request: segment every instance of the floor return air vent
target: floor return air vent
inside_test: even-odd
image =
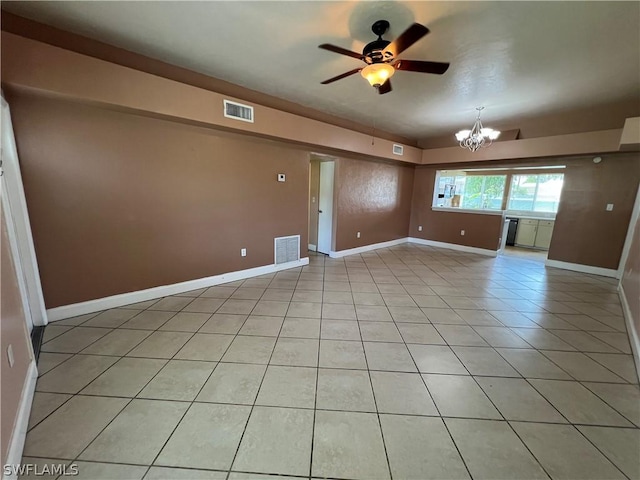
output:
[[[275,238],[275,264],[277,265],[297,261],[300,259],[300,235],[296,235],[292,236],[282,237]]]

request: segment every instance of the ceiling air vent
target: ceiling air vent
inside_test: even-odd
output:
[[[292,236],[275,238],[275,265],[297,261],[300,259],[300,235],[296,235]]]
[[[224,100],[224,115],[225,117],[252,123],[254,122],[254,112],[253,107],[234,102],[228,100]]]
[[[394,144],[393,147],[393,154],[402,156],[403,154],[403,147],[402,145]]]

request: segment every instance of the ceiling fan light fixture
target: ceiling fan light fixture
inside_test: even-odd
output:
[[[500,131],[489,128],[483,127],[480,118],[480,114],[484,107],[477,107],[478,113],[476,121],[471,130],[461,130],[455,134],[457,140],[462,148],[466,148],[473,152],[477,151],[480,147],[486,147],[491,145],[493,140],[497,139],[500,135]]]
[[[376,63],[365,66],[361,71],[361,75],[369,82],[371,86],[375,87],[379,87],[385,83],[395,72],[394,67],[389,64],[385,63]]]

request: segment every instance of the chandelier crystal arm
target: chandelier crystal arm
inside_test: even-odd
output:
[[[495,139],[499,136],[500,132],[490,128],[483,127],[480,117],[482,111],[485,107],[477,107],[478,112],[476,120],[471,130],[461,130],[455,134],[457,140],[459,141],[460,147],[469,149],[471,152],[475,152],[480,148],[490,146]]]

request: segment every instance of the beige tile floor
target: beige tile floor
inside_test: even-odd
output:
[[[496,259],[428,247],[405,245],[338,259],[312,255],[309,266],[57,322],[47,326],[39,364],[40,373],[25,449],[25,462],[78,464],[81,479],[260,479],[262,474],[301,478],[378,479],[474,478],[479,479],[609,479],[640,478],[640,392],[614,280],[552,269],[530,259],[507,256]]]

